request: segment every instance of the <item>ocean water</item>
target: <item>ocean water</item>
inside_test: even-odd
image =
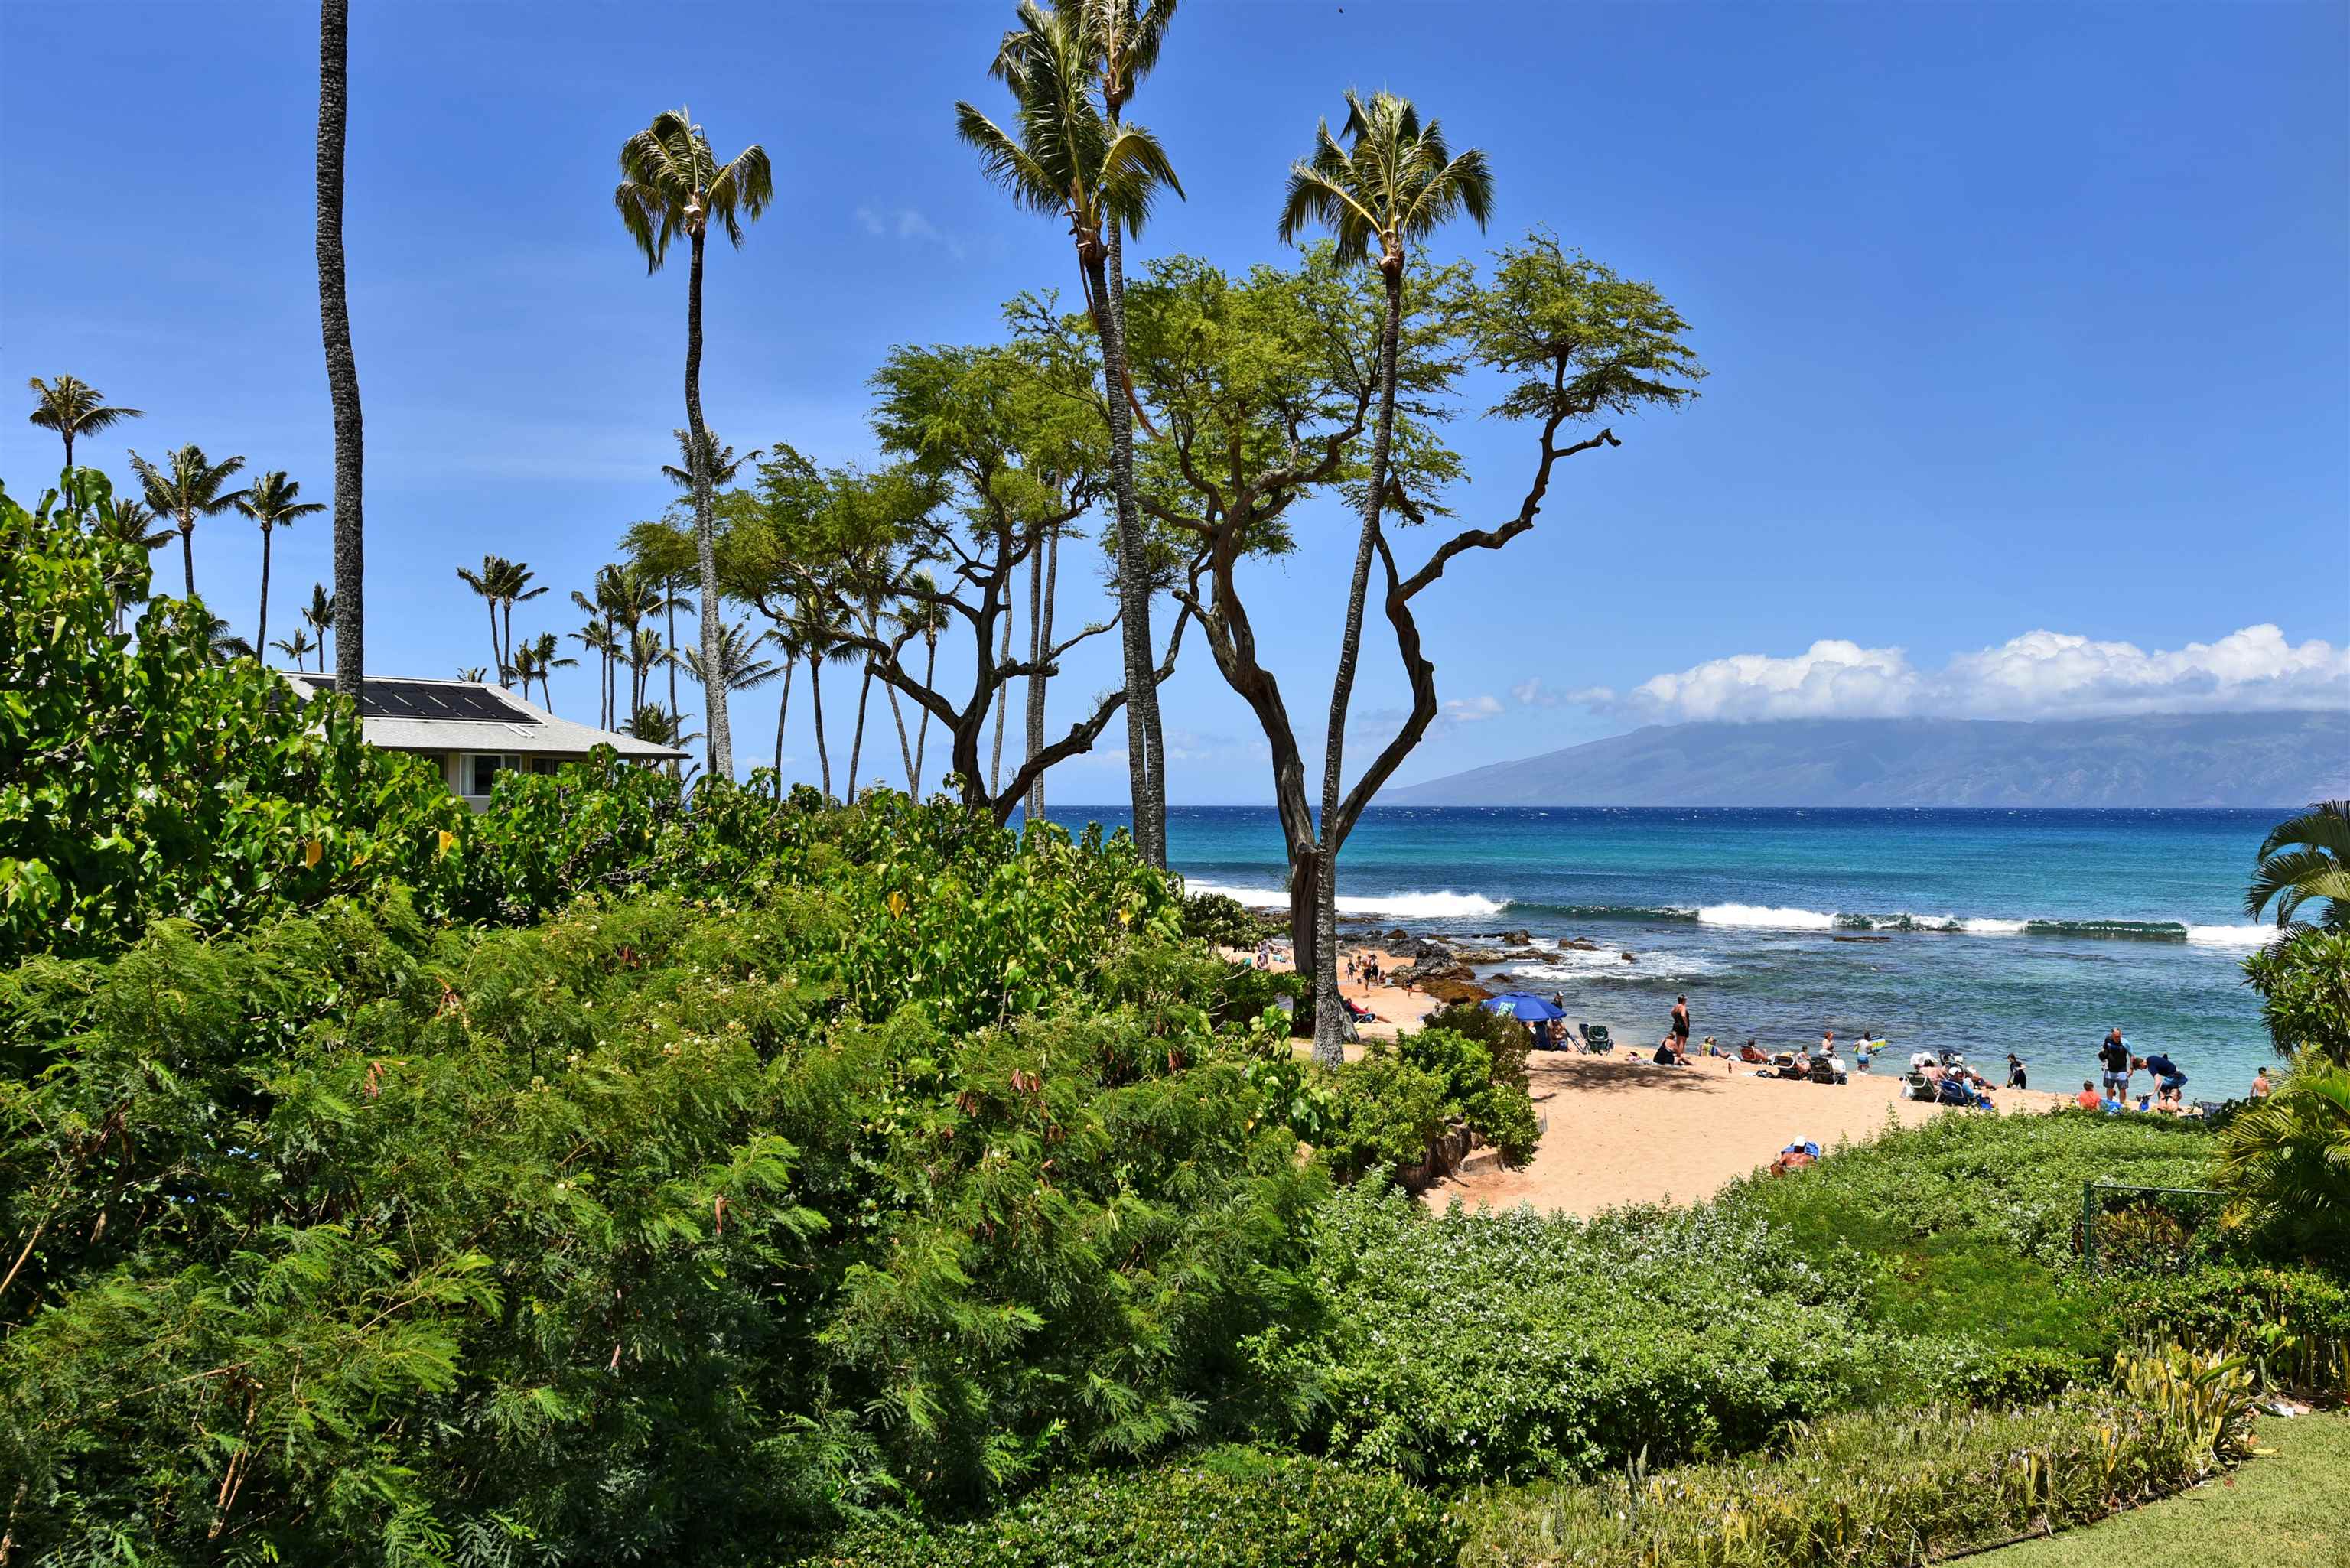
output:
[[[1662,1033],[1675,995],[1689,994],[1697,1033],[1779,1046],[1875,1029],[1898,1050],[1956,1045],[1987,1066],[2012,1049],[2029,1064],[2033,1088],[2077,1088],[2107,1027],[2119,1025],[2135,1051],[2165,1050],[2189,1074],[2189,1098],[2238,1096],[2272,1052],[2240,964],[2266,934],[2241,914],[2241,894],[2262,836],[2289,811],[1623,808],[1373,808],[1340,856],[1339,909],[1419,934],[1464,936],[1524,929],[1550,951],[1491,972],[1531,991],[1564,996],[1570,1016],[1645,1044]],[[1285,908],[1278,819],[1270,808],[1179,807],[1170,812],[1170,859],[1192,888]],[[1091,820],[1125,826],[1126,809],[1072,807],[1049,814],[1074,829]],[[1552,948],[1570,936],[1600,942],[1602,953]]]

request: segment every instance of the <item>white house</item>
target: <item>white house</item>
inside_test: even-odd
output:
[[[582,760],[597,745],[608,745],[624,759],[650,763],[687,758],[687,752],[565,720],[499,686],[477,681],[366,678],[360,705],[363,740],[378,747],[434,758],[449,787],[476,811],[486,808],[495,775],[505,769],[551,773],[563,762]],[[302,701],[334,688],[332,675],[283,672]]]

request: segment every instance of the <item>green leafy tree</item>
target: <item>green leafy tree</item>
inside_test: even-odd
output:
[[[272,535],[276,528],[287,526],[302,516],[312,515],[326,510],[325,504],[299,501],[300,483],[288,478],[284,471],[264,472],[236,500],[237,510],[259,525],[263,541],[259,599],[255,642],[266,645]]]
[[[463,813],[428,764],[364,744],[356,711],[337,699],[295,704],[281,677],[245,657],[222,661],[224,627],[195,602],[164,599],[151,603],[130,642],[112,631],[119,597],[143,597],[149,567],[145,546],[114,537],[104,518],[114,499],[102,474],[81,468],[61,502],[29,512],[0,493],[0,688],[9,692],[10,716],[0,727],[0,822],[8,825],[0,856],[0,963],[35,953],[100,952],[169,918],[218,929],[395,876],[431,889],[447,870],[437,835]]]
[[[706,663],[716,667],[721,615],[712,476],[707,460],[714,449],[702,410],[702,286],[706,238],[714,221],[739,250],[745,223],[757,219],[772,198],[772,174],[766,153],[755,143],[723,165],[686,109],[663,112],[624,143],[619,159],[622,176],[614,201],[629,234],[647,261],[649,274],[661,267],[671,241],[682,234],[691,245],[685,389],[688,432],[685,453],[691,470],[702,649]],[[708,720],[708,774],[732,777],[733,760],[725,691],[712,692]]]
[[[64,469],[74,469],[73,447],[78,434],[100,432],[126,420],[143,417],[142,410],[105,405],[102,393],[71,375],[59,375],[52,383],[35,376],[26,384],[36,395],[36,407],[27,418],[33,424],[58,432],[64,445]]]
[[[2298,926],[2289,930],[2281,940],[2251,955],[2244,963],[2246,981],[2261,995],[2262,1017],[2279,1055],[2291,1057],[2311,1051],[2337,1065],[2350,1066],[2350,928]]]
[[[1078,3],[1048,11],[1032,3],[1019,11],[1019,26],[999,48],[996,68],[1014,99],[1016,134],[1003,130],[967,101],[956,105],[958,132],[979,153],[985,174],[1030,212],[1067,220],[1075,243],[1089,314],[1101,345],[1111,446],[1109,470],[1116,512],[1121,637],[1127,698],[1130,789],[1137,837],[1147,856],[1164,860],[1164,780],[1149,774],[1150,734],[1158,704],[1150,632],[1149,573],[1136,497],[1132,410],[1122,390],[1128,382],[1123,327],[1109,292],[1107,268],[1111,231],[1138,235],[1159,192],[1182,190],[1164,151],[1150,131],[1111,118],[1092,92],[1104,51],[1099,25],[1112,8]]]
[[[166,453],[164,467],[158,469],[132,451],[129,461],[143,488],[145,504],[157,515],[173,520],[182,545],[185,597],[194,599],[192,537],[198,519],[221,514],[238,504],[244,493],[224,489],[229,479],[243,469],[244,460],[239,455],[215,464],[209,461],[200,447],[190,444]]]
[[[1293,166],[1278,227],[1283,243],[1294,243],[1310,223],[1333,233],[1339,264],[1376,265],[1384,286],[1386,307],[1377,348],[1377,381],[1371,443],[1362,491],[1362,520],[1328,713],[1319,811],[1322,862],[1330,873],[1320,879],[1316,927],[1316,1054],[1333,1064],[1341,1056],[1336,937],[1336,844],[1330,836],[1341,805],[1345,737],[1381,510],[1387,502],[1397,402],[1396,368],[1401,323],[1404,272],[1411,248],[1456,215],[1466,214],[1483,229],[1492,202],[1492,175],[1481,150],[1451,153],[1437,119],[1422,121],[1411,100],[1381,90],[1367,103],[1349,89],[1343,147],[1324,120],[1318,127],[1314,153]]]
[[[2258,920],[2274,905],[2274,920],[2281,929],[2293,924],[2302,909],[2314,899],[2326,902],[2321,923],[2337,930],[2350,926],[2350,801],[2323,801],[2272,828],[2257,851],[2258,865],[2243,902],[2247,914]]]
[[[109,556],[109,584],[115,595],[111,628],[119,634],[124,611],[135,598],[145,598],[152,578],[145,558],[148,553],[171,542],[174,535],[172,529],[153,527],[156,518],[142,501],[118,497],[91,514],[91,525],[113,544],[139,553],[135,556],[119,553]],[[134,559],[140,563],[134,573],[126,563]]]

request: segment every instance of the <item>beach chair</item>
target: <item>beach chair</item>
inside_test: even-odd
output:
[[[1908,1100],[1932,1102],[1936,1097],[1936,1093],[1930,1082],[1923,1073],[1913,1071],[1905,1075],[1903,1080],[1905,1096]]]
[[[1586,1051],[1593,1054],[1608,1054],[1615,1046],[1608,1027],[1599,1024],[1582,1024],[1579,1028]]]

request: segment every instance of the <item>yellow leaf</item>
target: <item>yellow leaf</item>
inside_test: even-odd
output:
[[[901,918],[906,908],[906,900],[901,891],[893,891],[889,895],[888,907],[893,918]]]
[[[447,830],[443,829],[437,832],[437,855],[446,855],[456,842],[455,836]]]
[[[323,845],[317,838],[305,840],[303,857],[306,868],[315,868],[323,857],[324,848]]]

